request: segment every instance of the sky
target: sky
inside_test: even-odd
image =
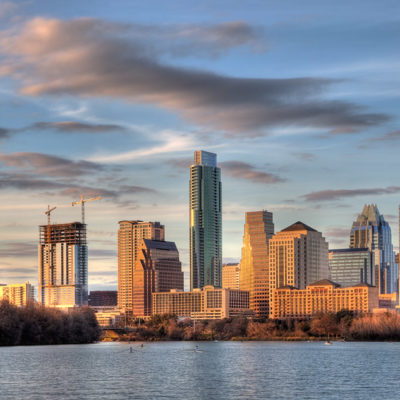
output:
[[[348,247],[350,226],[365,204],[375,203],[392,227],[393,245],[398,249],[400,110],[400,5],[399,1],[341,0],[334,2],[283,0],[212,1],[98,0],[25,0],[0,3],[0,283],[30,282],[37,286],[37,259],[38,225],[47,223],[46,207],[58,207],[51,214],[52,224],[81,220],[80,208],[70,206],[81,197],[102,196],[102,200],[87,203],[89,262],[89,289],[117,289],[117,221],[128,219],[159,221],[165,225],[166,239],[177,243],[188,288],[189,270],[189,214],[188,207],[189,169],[195,149],[216,152],[222,173],[223,223],[223,255],[225,263],[240,261],[245,211],[267,210],[273,212],[276,232],[299,220],[322,232],[332,248]]]

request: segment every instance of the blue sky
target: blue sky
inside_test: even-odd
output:
[[[104,200],[87,204],[90,288],[117,288],[116,233],[119,219],[160,220],[166,227],[166,238],[177,243],[188,280],[188,166],[195,150],[202,149],[217,153],[223,176],[223,254],[226,261],[240,260],[245,211],[265,209],[273,212],[277,231],[299,219],[324,233],[332,248],[346,247],[352,222],[365,203],[376,203],[391,225],[395,248],[398,242],[397,210],[400,187],[398,181],[400,132],[399,109],[400,78],[399,71],[400,4],[396,1],[301,1],[207,1],[201,2],[175,1],[33,1],[0,2],[0,283],[11,283],[29,280],[36,285],[38,225],[47,222],[44,212],[48,204],[58,207],[52,215],[53,222],[66,222],[80,219],[80,210],[70,204],[81,196],[102,195]]]

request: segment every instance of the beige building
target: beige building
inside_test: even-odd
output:
[[[319,312],[331,312],[335,313],[343,310],[347,310],[362,313],[368,313],[378,306],[378,288],[365,284],[359,284],[354,286],[343,288],[331,281],[326,279],[309,285],[304,289],[296,289],[292,287],[285,287],[273,290],[273,301],[271,309],[270,318],[274,319],[293,318],[302,318],[309,317]]]
[[[189,317],[193,319],[220,319],[249,314],[249,294],[247,291],[215,288],[212,286],[206,286],[202,289],[198,289],[188,292],[173,290],[167,293],[153,293],[153,315],[174,314],[180,317]]]
[[[138,220],[125,220],[119,222],[118,239],[118,306],[129,311],[133,311],[133,273],[139,247],[141,243],[142,239],[160,240],[164,240],[164,226],[157,222],[146,222]]]
[[[27,283],[22,284],[0,285],[0,300],[7,300],[11,304],[18,306],[26,306],[29,301],[34,301],[34,288],[29,282],[25,282]]]
[[[96,318],[98,323],[100,327],[104,328],[123,327],[126,325],[125,322],[125,313],[120,310],[115,309],[111,309],[109,310],[100,310],[95,313]]]
[[[222,287],[224,288],[240,290],[239,278],[240,280],[240,264],[224,264],[222,270]]]
[[[284,286],[290,286],[299,289],[305,289],[307,285],[312,283],[329,277],[328,258],[328,244],[321,233],[301,222],[296,223],[277,233],[269,242],[269,252],[268,256],[269,272],[269,279],[270,317],[272,316],[273,291]]]
[[[240,275],[240,289],[249,291],[250,297],[250,307],[254,312],[256,316],[263,317],[268,317],[269,309],[269,286],[268,282],[269,278],[268,259],[268,243],[274,235],[274,226],[272,218],[272,213],[265,211],[258,211],[256,212],[247,212],[245,221],[244,230]]]

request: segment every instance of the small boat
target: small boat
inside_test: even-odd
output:
[[[329,340],[328,339],[325,343],[325,345],[332,345],[332,342]]]

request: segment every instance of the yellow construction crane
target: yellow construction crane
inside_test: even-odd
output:
[[[46,216],[47,214],[48,221],[48,225],[50,225],[50,216],[51,212],[55,210],[56,208],[57,207],[50,208],[50,205],[48,205],[48,209],[45,212]]]
[[[99,196],[87,199],[86,198],[85,200],[83,195],[81,195],[81,199],[80,201],[72,202],[72,206],[73,206],[81,204],[82,208],[82,223],[85,224],[85,213],[84,204],[87,202],[103,199],[101,198],[103,197]]]

